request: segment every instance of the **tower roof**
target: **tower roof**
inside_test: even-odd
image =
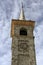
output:
[[[25,17],[23,7],[23,3],[22,5],[21,12],[20,13],[19,20],[25,20]]]

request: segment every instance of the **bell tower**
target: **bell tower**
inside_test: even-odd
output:
[[[34,38],[33,33],[35,22],[35,21],[28,20],[28,21],[24,19],[25,17],[24,16],[23,5],[22,8],[20,18],[19,20],[12,19],[11,30],[12,44],[12,64],[10,65],[36,65],[35,51]],[[22,19],[22,20],[21,21],[21,19]]]

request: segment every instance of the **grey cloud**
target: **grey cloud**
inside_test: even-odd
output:
[[[35,43],[36,47],[35,45],[36,50],[37,64],[37,65],[41,65],[40,64],[43,65],[41,64],[43,60],[42,58],[43,52],[43,51],[40,50],[43,50],[43,36],[42,38],[43,34],[43,0],[27,0],[23,1],[25,0],[20,1],[22,0],[17,1],[19,0],[0,0],[0,32],[1,30],[0,35],[0,65],[10,65],[11,63],[11,45],[12,39],[10,37],[11,24],[11,20],[12,18],[17,19],[19,18],[20,10],[21,10],[21,6],[22,4],[21,3],[23,2],[24,10],[25,16],[27,20],[32,19],[30,20],[35,20],[36,22],[34,23],[37,23],[35,27],[34,33],[35,35]],[[39,63],[39,62],[40,62],[41,63]]]

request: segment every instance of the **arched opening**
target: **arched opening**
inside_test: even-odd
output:
[[[21,28],[20,31],[20,35],[27,35],[27,29],[23,28]]]

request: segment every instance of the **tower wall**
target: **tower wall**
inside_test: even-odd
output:
[[[12,20],[12,26],[11,30],[12,42],[12,65],[36,65],[35,51],[34,39],[33,34],[34,25],[34,21],[25,21],[21,20],[23,21],[17,20],[19,21],[15,20]]]

